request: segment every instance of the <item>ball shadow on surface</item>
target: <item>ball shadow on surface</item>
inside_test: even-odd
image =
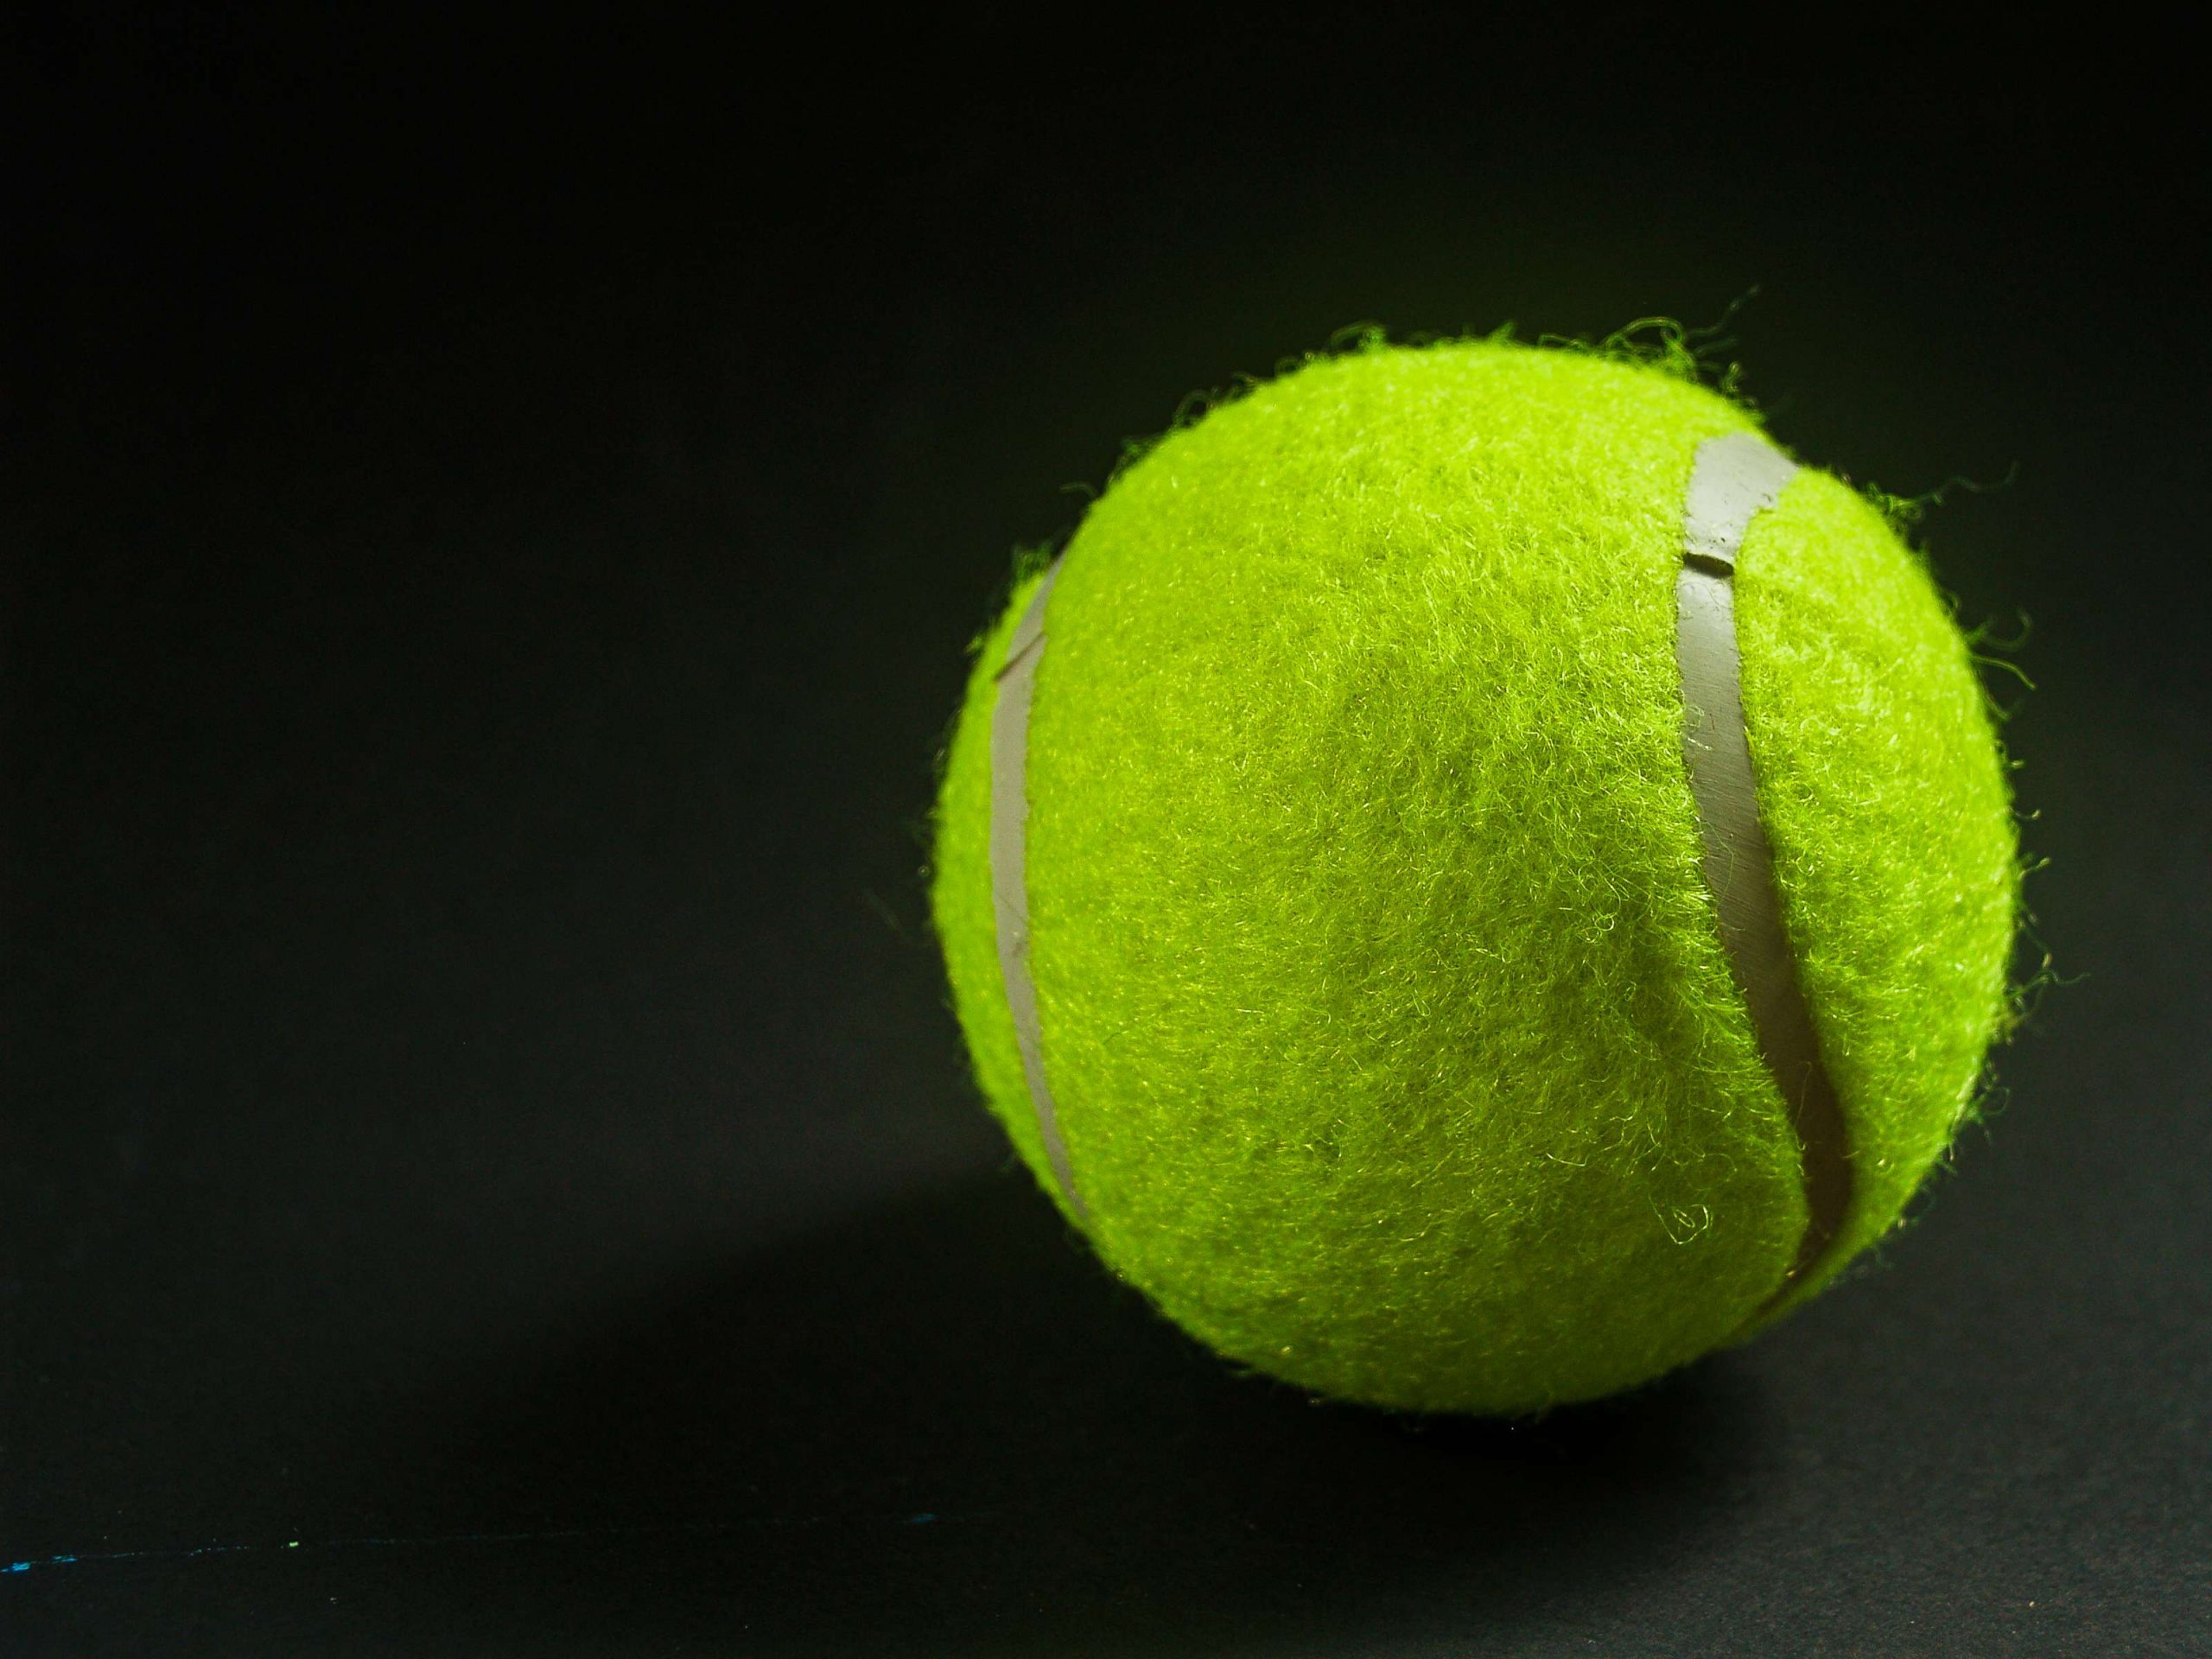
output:
[[[1417,1587],[1433,1606],[1441,1580],[1466,1632],[1521,1630],[1628,1593],[1634,1577],[1692,1550],[1760,1462],[1761,1408],[1748,1374],[1723,1356],[1628,1398],[1518,1425],[1402,1416],[1313,1402],[1296,1391],[1234,1371],[1182,1337],[1101,1269],[1025,1179],[1010,1173],[898,1202],[725,1272],[704,1272],[563,1344],[470,1402],[439,1439],[440,1509],[499,1535],[573,1531],[576,1546],[502,1551],[503,1599],[569,1637],[602,1619],[632,1635],[746,1636],[746,1643],[861,1642],[873,1650],[955,1642],[1005,1650],[1238,1651],[1300,1633],[1389,1624],[1389,1603]]]

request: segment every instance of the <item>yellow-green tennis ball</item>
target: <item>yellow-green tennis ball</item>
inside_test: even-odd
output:
[[[938,801],[933,902],[957,1004],[983,1092],[1038,1179],[1114,1269],[1223,1355],[1325,1395],[1415,1408],[1510,1414],[1607,1394],[1682,1364],[1802,1299],[1893,1223],[1969,1108],[1988,1045],[2005,1026],[2018,864],[2003,765],[1966,645],[1918,560],[1851,488],[1780,457],[1741,408],[1678,377],[1585,353],[1485,342],[1374,350],[1309,364],[1174,432],[1113,482],[1050,572],[1032,572],[981,645]]]

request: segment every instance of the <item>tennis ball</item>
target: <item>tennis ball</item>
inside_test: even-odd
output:
[[[1029,571],[980,644],[938,801],[932,900],[956,1006],[983,1094],[1039,1182],[1113,1269],[1220,1354],[1324,1395],[1420,1409],[1515,1414],[1624,1389],[1746,1334],[1809,1295],[1891,1225],[1970,1108],[1988,1045],[2005,1027],[2018,862],[2004,767],[1967,645],[1918,560],[1853,489],[1783,457],[1743,408],[1675,375],[1596,354],[1487,341],[1374,349],[1307,364],[1172,433],[1115,479],[1050,569]]]

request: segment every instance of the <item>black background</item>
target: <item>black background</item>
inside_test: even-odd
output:
[[[1915,16],[1782,36],[1772,16],[1697,33],[1672,9],[1245,27],[1102,14],[1052,37],[980,8],[920,26],[687,36],[517,10],[360,25],[321,10],[174,9],[10,20],[0,477],[4,1019],[0,1035],[0,1648],[10,1653],[2085,1654],[2212,1649],[2211,1065],[2212,781],[2203,650],[2208,357],[2196,113],[2169,43],[1934,38]],[[1770,1336],[1627,1399],[1516,1426],[1396,1421],[1230,1375],[1103,1275],[1018,1171],[973,1096],[929,933],[920,869],[934,757],[1013,548],[1065,531],[1128,437],[1166,426],[1183,397],[1322,345],[1345,324],[1595,334],[1651,312],[1708,323],[1757,284],[1731,333],[1780,437],[1808,456],[1905,494],[1964,476],[1923,536],[1964,620],[2014,636],[2034,695],[1999,677],[2032,849],[2037,939],[2067,980],[1999,1064],[2006,1096],[1882,1261]]]

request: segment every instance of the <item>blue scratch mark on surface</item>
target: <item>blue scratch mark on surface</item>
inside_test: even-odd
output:
[[[473,1533],[403,1536],[359,1536],[308,1541],[294,1539],[277,1543],[245,1541],[109,1552],[79,1552],[29,1557],[0,1563],[0,1577],[67,1565],[189,1560],[201,1557],[261,1552],[375,1548],[430,1547],[611,1539],[615,1537],[680,1535],[709,1535],[768,1527],[812,1526],[833,1521],[830,1516],[773,1517],[735,1521],[574,1529],[503,1533]],[[903,1526],[923,1526],[950,1518],[927,1510],[899,1517]]]
[[[159,1559],[186,1559],[200,1556],[247,1551],[269,1547],[245,1543],[207,1545],[196,1547],[105,1553],[61,1554],[12,1561],[4,1568],[7,1573],[23,1573],[37,1567],[48,1567],[79,1562],[120,1561]],[[299,1541],[289,1541],[285,1548],[299,1548]]]

